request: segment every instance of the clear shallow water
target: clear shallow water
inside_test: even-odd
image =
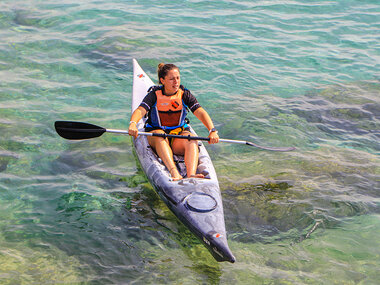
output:
[[[379,138],[380,100],[379,4],[375,1],[258,1],[160,1],[160,5],[153,1],[84,1],[80,4],[70,1],[1,1],[0,8],[0,279],[3,284],[40,284],[51,282],[95,284],[198,283],[221,284],[283,283],[302,284],[376,284],[379,278],[380,184]],[[298,151],[289,153],[272,153],[240,146],[222,144],[209,147],[220,181],[231,248],[239,261],[234,264],[217,264],[188,230],[182,226],[157,197],[138,168],[129,137],[109,135],[83,142],[69,142],[58,137],[53,128],[54,120],[75,120],[89,122],[110,128],[126,129],[130,114],[132,58],[137,58],[144,69],[154,78],[157,64],[162,61],[177,63],[182,69],[182,80],[211,114],[223,138],[248,139],[262,145],[277,146],[296,146]],[[206,130],[191,116],[199,135],[206,135]]]

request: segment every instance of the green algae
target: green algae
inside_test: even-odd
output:
[[[25,199],[14,200],[10,204],[2,199],[0,203],[0,284],[44,284],[47,282],[58,282],[71,283],[80,282],[84,280],[81,272],[84,268],[75,257],[69,256],[62,251],[50,244],[46,244],[43,239],[44,234],[33,231],[33,225],[41,223],[34,211],[32,203]]]
[[[13,243],[1,241],[0,237],[0,246],[2,249],[0,252],[0,282],[3,284],[36,284],[59,283],[70,284],[83,282],[84,278],[81,272],[82,267],[80,263],[75,257],[67,255],[61,251],[53,247],[46,248],[42,251],[39,247],[32,248],[29,243]]]
[[[113,207],[110,205],[110,201],[97,197],[94,197],[86,193],[76,192],[71,192],[73,193],[68,193],[62,196],[59,201],[57,205],[56,211],[68,213],[72,212],[76,212],[76,213],[80,212],[80,215],[84,215],[88,213],[110,209]]]
[[[146,177],[141,171],[140,173],[135,175],[121,178],[120,182],[121,181],[126,182],[128,186],[129,187],[134,188],[140,185],[145,184],[148,182]]]

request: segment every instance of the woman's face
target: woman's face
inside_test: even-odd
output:
[[[169,71],[168,71],[167,75],[163,78],[160,78],[160,80],[164,87],[165,94],[168,95],[173,95],[178,91],[180,84],[180,74],[178,69],[173,69]]]

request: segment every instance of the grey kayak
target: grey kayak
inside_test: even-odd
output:
[[[199,161],[197,172],[205,175],[206,179],[192,178],[188,178],[178,181],[172,181],[169,172],[163,164],[161,160],[149,146],[146,136],[138,136],[133,142],[138,159],[145,174],[159,196],[184,225],[188,227],[200,240],[206,247],[217,261],[224,261],[235,262],[235,258],[228,246],[224,218],[223,208],[221,195],[216,173],[209,155],[203,143],[199,142]],[[154,84],[139,65],[137,61],[133,58],[133,79],[132,112],[137,108],[147,93],[147,90]],[[175,156],[176,163],[181,175],[185,177],[186,173],[183,157]],[[145,118],[138,122],[137,126],[139,130],[143,130]],[[190,127],[192,132],[195,134],[194,130]]]

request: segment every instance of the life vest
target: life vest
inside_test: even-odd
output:
[[[151,126],[148,123],[148,127],[157,127],[161,128],[165,130],[172,130],[181,127],[185,126],[186,122],[185,123],[186,116],[188,112],[187,107],[183,101],[182,96],[183,98],[184,91],[180,88],[177,93],[171,96],[167,96],[163,94],[161,89],[157,89],[155,92],[157,99],[156,104],[152,107],[150,115],[150,120]]]

